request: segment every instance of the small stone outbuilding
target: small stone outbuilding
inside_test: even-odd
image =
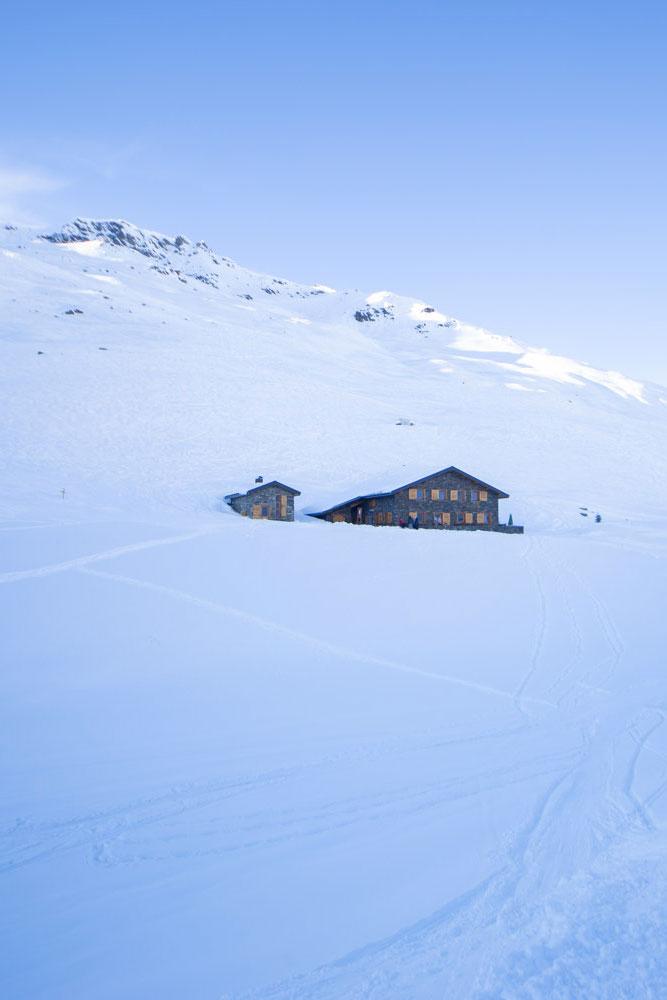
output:
[[[249,490],[245,494],[235,493],[225,496],[225,501],[239,514],[255,519],[263,519],[283,521],[294,521],[294,497],[301,495],[299,491],[277,481],[272,481],[268,483],[262,483]]]
[[[359,496],[323,511],[310,515],[329,521],[363,525],[416,527],[429,529],[478,530],[521,534],[524,530],[522,526],[500,523],[498,507],[499,500],[508,498],[508,494],[455,467],[449,467],[387,492]]]

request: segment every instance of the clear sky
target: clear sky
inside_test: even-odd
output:
[[[0,109],[0,217],[54,226],[76,215],[126,218],[146,227],[201,239],[247,266],[299,280],[372,290],[384,288],[426,299],[452,315],[607,368],[667,383],[667,353],[665,349],[667,9],[664,2],[465,0],[278,0],[198,2],[39,2],[8,0],[3,9]]]

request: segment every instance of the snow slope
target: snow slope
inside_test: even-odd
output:
[[[11,998],[239,998],[388,998],[659,997],[666,973],[667,729],[665,715],[666,391],[454,321],[435,306],[394,295],[305,286],[248,271],[199,243],[150,233],[123,222],[78,220],[48,238],[21,228],[0,231],[1,363],[0,615],[3,640],[0,868],[2,883],[0,989]],[[510,492],[503,511],[526,525],[526,536],[394,531],[323,524],[306,513],[371,488],[387,488],[451,463]],[[259,472],[301,489],[296,524],[247,523],[221,504],[222,494],[249,486]]]

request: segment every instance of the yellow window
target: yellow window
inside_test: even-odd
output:
[[[431,489],[431,499],[434,500],[438,500],[439,498],[439,490],[437,489]]]
[[[449,512],[444,512],[442,516],[443,520],[443,525],[450,525],[450,522],[451,516]]]
[[[481,502],[482,501],[487,501],[488,499],[488,491],[484,490],[480,490],[479,497]]]
[[[453,488],[450,492],[450,498],[453,502],[454,501],[458,500],[458,490]]]
[[[417,489],[415,488],[410,488],[409,491],[409,499],[412,500],[417,499]]]
[[[482,512],[478,513],[477,514],[477,523],[480,524],[484,524],[485,522],[485,514]]]
[[[472,512],[465,512],[465,523],[468,524],[472,524],[473,522],[473,516]]]

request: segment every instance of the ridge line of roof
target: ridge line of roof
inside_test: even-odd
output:
[[[455,472],[475,482],[481,486],[497,494],[499,498],[509,498],[510,495],[455,466],[449,466],[403,485],[389,491],[380,491],[358,496],[334,505],[322,511],[309,513],[313,517],[325,515],[343,507],[348,506],[360,501],[383,497],[392,496],[401,491],[448,472]]]

